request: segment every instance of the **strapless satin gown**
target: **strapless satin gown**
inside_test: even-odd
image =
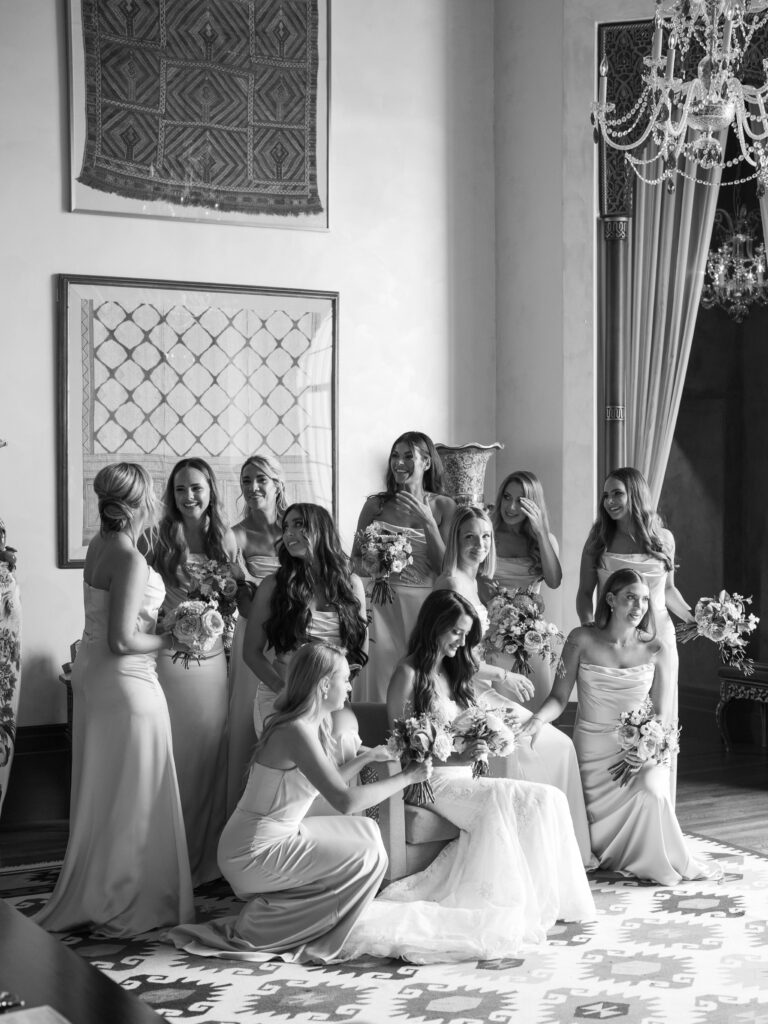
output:
[[[73,701],[73,748],[69,838],[64,861],[52,898],[36,917],[35,922],[52,931],[88,930],[104,936],[127,937],[194,919],[193,898],[185,833],[173,756],[168,708],[158,681],[155,654],[114,655],[108,645],[109,592],[84,584],[85,628],[72,673]],[[160,576],[150,569],[138,621],[141,632],[152,633],[165,592]]]
[[[385,703],[388,686],[397,663],[405,656],[409,639],[422,604],[431,591],[435,577],[428,563],[426,534],[423,529],[397,526],[377,520],[375,524],[391,532],[405,534],[411,542],[413,563],[401,573],[389,576],[395,598],[392,603],[381,605],[368,600],[369,628],[369,659],[364,669],[356,679],[353,690],[354,700]]]
[[[181,661],[173,662],[171,652],[163,651],[158,659],[158,676],[168,704],[173,740],[173,749],[186,831],[193,882],[196,886],[219,877],[216,856],[217,844],[226,819],[227,765],[227,725],[229,696],[227,667],[223,644],[220,639],[210,653],[202,656],[199,664],[192,661],[186,670]],[[187,598],[187,590],[180,586],[166,585],[165,612],[170,611]],[[202,556],[189,555],[190,561],[203,560]]]
[[[610,778],[608,767],[620,760],[621,754],[615,733],[620,713],[638,707],[649,694],[655,668],[650,664],[622,670],[581,663],[577,678],[578,708],[574,739],[585,797],[593,850],[599,859],[601,868],[652,880],[664,885],[674,885],[684,879],[719,878],[723,873],[718,866],[697,861],[690,854],[669,799],[669,767],[657,765],[644,768],[623,788]]]
[[[524,589],[530,586],[535,593],[541,593],[542,577],[531,570],[530,559],[526,556],[504,558],[498,557],[494,579],[499,585],[511,591],[516,588]],[[551,691],[553,680],[553,669],[548,662],[537,656],[532,656],[530,661],[531,669],[529,677],[534,686],[534,696],[522,705],[535,713],[540,708]],[[513,671],[513,658],[503,653],[494,652],[487,657],[491,663]]]
[[[227,816],[231,815],[244,790],[247,778],[249,764],[256,738],[254,723],[254,709],[259,680],[245,663],[243,656],[243,645],[247,619],[240,616],[236,622],[229,664],[229,730],[227,786]],[[276,571],[279,564],[275,556],[251,555],[245,562],[248,578],[258,585],[268,575]]]
[[[619,554],[605,551],[597,567],[598,583],[600,589],[612,573],[625,568],[634,569],[642,576],[650,591],[650,601],[653,608],[658,636],[669,646],[671,679],[673,690],[673,714],[676,719],[678,715],[678,676],[679,660],[676,642],[674,623],[666,607],[665,593],[667,573],[663,563],[656,558],[643,554]],[[671,758],[669,773],[670,794],[673,808],[676,800],[677,754]]]
[[[245,905],[239,914],[202,925],[173,928],[168,937],[178,947],[203,956],[260,961],[276,957],[297,962],[327,962],[345,958],[342,948],[356,920],[372,901],[385,875],[387,858],[377,825],[369,818],[353,816],[317,817],[305,816],[318,792],[296,767],[288,772],[257,764],[252,766],[244,795],[224,829],[219,846],[220,870]]]

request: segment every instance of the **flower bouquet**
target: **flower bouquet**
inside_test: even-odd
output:
[[[677,625],[675,631],[678,640],[683,644],[700,636],[717,643],[723,663],[737,666],[746,676],[754,672],[754,661],[745,656],[747,641],[744,635],[753,632],[759,623],[759,618],[752,614],[747,614],[746,607],[753,599],[722,590],[716,597],[703,597],[697,602],[694,613],[695,622]]]
[[[204,562],[189,562],[185,567],[186,574],[190,581],[188,588],[188,595],[191,600],[203,601],[214,606],[224,620],[223,637],[225,651],[230,652],[237,613],[238,582],[233,573],[233,566],[229,563],[209,559]]]
[[[489,627],[484,640],[487,654],[500,653],[512,656],[514,670],[521,673],[531,674],[531,656],[538,656],[552,665],[557,664],[564,636],[557,626],[543,619],[544,604],[540,595],[529,587],[512,589],[498,588],[487,607],[489,615]]]
[[[488,746],[488,753],[474,761],[472,767],[472,777],[476,779],[489,774],[488,756],[502,757],[512,752],[516,743],[515,728],[516,713],[515,709],[495,708],[491,709],[477,705],[471,705],[459,714],[451,723],[451,729],[454,739],[454,749],[461,754],[470,744],[478,740],[484,740]]]
[[[423,714],[395,721],[387,742],[388,749],[392,757],[399,760],[403,768],[415,761],[421,763],[433,756],[440,760],[447,760],[453,749],[453,738],[445,722],[433,715]],[[428,780],[423,782],[411,784],[404,790],[404,799],[411,803],[422,805],[434,802],[434,793]]]
[[[370,597],[373,603],[380,604],[392,603],[394,595],[389,579],[391,572],[400,573],[413,562],[412,553],[412,546],[406,535],[382,529],[380,525],[373,523],[368,526],[358,536],[361,555],[361,561],[364,573],[374,578]]]
[[[181,659],[185,669],[189,669],[192,659],[199,664],[201,656],[209,652],[224,632],[224,619],[213,602],[209,603],[201,600],[187,600],[182,602],[164,619],[164,627],[171,635],[175,643],[182,646],[172,656],[173,663]]]
[[[671,756],[679,750],[679,728],[675,726],[665,728],[656,716],[652,702],[647,698],[638,708],[621,713],[616,735],[620,748],[623,752],[621,759],[608,768],[611,778],[621,786],[627,785],[633,776],[639,772],[643,766],[668,764]]]

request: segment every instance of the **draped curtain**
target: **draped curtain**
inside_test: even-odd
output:
[[[638,179],[636,185],[631,250],[631,306],[626,367],[627,463],[642,471],[648,481],[654,504],[658,502],[670,452],[701,295],[722,171],[717,167],[709,172],[698,170],[700,183],[678,175],[674,192],[670,193],[665,184],[647,185]],[[697,169],[687,162],[685,172],[694,177]]]

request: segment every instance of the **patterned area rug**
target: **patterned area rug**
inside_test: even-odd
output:
[[[327,968],[288,965],[281,962],[254,964],[199,958],[178,951],[153,937],[124,942],[69,935],[62,939],[87,960],[170,1020],[213,1024],[343,1022],[374,1024],[395,1021],[405,1024],[547,1024],[596,1020],[635,1024],[764,1024],[768,1019],[768,858],[698,837],[689,839],[699,858],[720,861],[726,874],[723,883],[689,882],[674,888],[647,885],[612,875],[596,874],[591,881],[599,916],[594,923],[560,925],[551,931],[547,947],[504,961],[418,967],[399,961],[369,959]],[[35,913],[55,881],[56,869],[14,870],[0,875],[0,894],[26,914]],[[222,882],[197,890],[198,919],[230,913],[237,904]]]

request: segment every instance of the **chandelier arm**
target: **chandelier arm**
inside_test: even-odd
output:
[[[612,139],[603,124],[603,138],[610,147],[614,149],[625,153],[638,148],[643,144],[650,134],[654,127],[657,115],[664,102],[662,99],[657,105],[642,134],[638,139],[626,144],[621,144]]]

